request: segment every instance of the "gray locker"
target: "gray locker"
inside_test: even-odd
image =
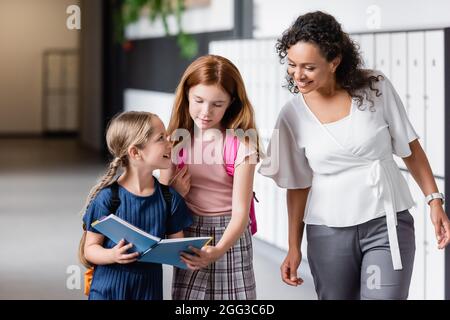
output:
[[[391,70],[390,79],[393,85],[400,97],[404,105],[406,106],[407,96],[407,37],[406,33],[391,33]]]
[[[390,43],[391,47],[390,54],[390,70],[391,70],[389,78],[400,97],[405,108],[407,107],[407,41],[407,37],[406,33],[392,33],[390,36]],[[402,159],[397,157],[394,157],[399,167],[406,170],[406,166]]]
[[[364,64],[365,68],[370,69],[374,69],[375,61],[375,47],[374,49],[375,44],[374,35],[372,34],[364,34],[360,36],[360,51],[362,55],[364,62]]]
[[[391,76],[391,35],[388,33],[383,33],[375,35],[375,64],[374,69],[379,70],[385,74],[390,80]]]
[[[445,250],[439,250],[437,247],[437,240],[436,240],[434,227],[429,216],[429,208],[427,205],[426,212],[426,218],[427,216],[425,234],[425,268],[426,272],[425,291],[425,299],[442,300],[445,296]],[[436,182],[440,191],[444,192],[445,181],[442,179],[437,179]]]
[[[425,92],[425,67],[424,46],[425,32],[412,32],[408,34],[408,80],[407,84],[408,90],[407,108],[409,119],[410,119],[420,138],[420,141],[423,147],[425,147],[425,98],[424,100]]]
[[[42,77],[43,81],[42,92],[42,129],[45,134],[54,134],[77,133],[79,126],[78,87],[78,67],[79,63],[77,50],[73,49],[50,49],[43,52],[43,72]]]
[[[425,57],[425,75],[426,81],[425,92],[426,98],[425,102],[426,110],[426,150],[428,158],[434,174],[444,178],[445,172],[445,142],[444,138],[445,124],[445,119],[444,115],[445,107],[445,90],[444,67],[444,33],[442,29],[437,31],[429,31],[425,33],[425,42],[426,46]]]

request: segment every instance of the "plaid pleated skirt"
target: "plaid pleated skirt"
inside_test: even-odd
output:
[[[256,300],[256,287],[253,266],[253,258],[252,237],[249,226],[244,233],[236,243],[218,260],[207,267],[196,271],[181,269],[174,267],[172,287],[172,300]],[[188,228],[184,230],[186,237],[190,237],[213,236],[212,245],[216,245],[221,238],[227,226],[231,219],[231,216],[217,216],[207,217],[193,215],[194,223]]]

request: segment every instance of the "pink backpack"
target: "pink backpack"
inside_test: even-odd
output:
[[[223,153],[224,153],[225,170],[228,175],[234,177],[234,166],[238,151],[239,144],[239,140],[236,136],[228,135],[227,133],[225,140]],[[254,201],[258,201],[256,198],[254,191],[253,196],[250,206],[250,210],[249,214],[250,220],[250,227],[253,236],[257,231],[257,226]],[[186,162],[187,158],[187,152],[185,152],[185,149],[181,149],[179,153],[179,161],[178,168],[183,168]]]

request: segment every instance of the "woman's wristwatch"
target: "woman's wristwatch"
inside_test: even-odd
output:
[[[426,196],[426,198],[425,199],[427,204],[430,204],[430,200],[431,201],[435,199],[441,199],[443,205],[445,202],[445,197],[443,193],[431,193],[430,195]]]

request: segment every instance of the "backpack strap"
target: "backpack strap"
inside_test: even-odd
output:
[[[116,214],[116,212],[121,202],[119,196],[119,186],[117,180],[116,180],[108,187],[110,188],[112,193],[111,200],[111,204],[109,208],[109,213],[114,214]],[[82,227],[85,232],[86,230],[86,226],[83,221]]]
[[[225,170],[229,176],[234,176],[234,167],[237,156],[239,145],[239,140],[237,136],[226,134],[223,151],[224,159]]]
[[[235,167],[234,167],[237,156],[239,146],[240,142],[237,136],[230,135],[226,135],[224,146],[224,154],[225,170],[229,176],[234,176],[234,171]],[[255,206],[254,201],[260,202],[256,198],[255,192],[253,192],[253,196],[250,205],[250,210],[249,214],[250,220],[250,226],[252,235],[257,232],[257,224],[255,210]]]
[[[169,187],[166,185],[159,183],[163,196],[166,206],[166,212],[167,216],[170,216],[171,214],[172,194],[170,192]]]
[[[111,204],[109,209],[111,214],[116,214],[116,212],[121,202],[119,196],[119,185],[116,178],[116,180],[108,187],[110,188],[112,193],[111,200]],[[95,265],[91,264],[91,267],[87,269],[84,275],[84,293],[85,295],[89,295],[90,290],[94,272]],[[86,231],[86,227],[84,223],[83,224],[83,230]]]
[[[112,194],[111,200],[110,213],[112,214],[116,214],[116,212],[121,202],[119,196],[119,186],[117,180],[110,185],[110,187]]]

